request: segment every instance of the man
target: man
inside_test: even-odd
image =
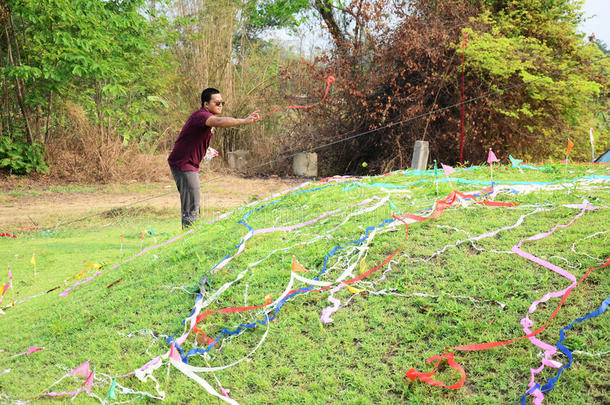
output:
[[[212,88],[207,88],[201,94],[201,108],[193,113],[187,120],[182,129],[171,153],[168,158],[170,169],[180,194],[182,221],[183,229],[190,226],[197,220],[200,209],[200,187],[198,174],[199,164],[205,155],[213,133],[212,128],[218,127],[225,128],[249,124],[261,119],[256,110],[246,118],[239,119],[230,117],[220,117],[224,103],[219,90]]]

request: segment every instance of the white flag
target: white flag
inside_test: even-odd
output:
[[[590,128],[590,140],[592,148],[592,160],[595,160],[594,143],[593,128]]]

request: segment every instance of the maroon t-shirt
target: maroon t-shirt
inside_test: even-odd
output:
[[[171,167],[184,171],[198,171],[200,162],[204,157],[210,142],[212,136],[211,127],[206,126],[205,123],[213,114],[203,109],[199,109],[190,116],[184,125],[176,141],[173,149],[168,158],[168,162]]]

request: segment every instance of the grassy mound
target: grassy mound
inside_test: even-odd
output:
[[[589,268],[601,266],[610,256],[610,178],[609,166],[570,165],[566,173],[563,166],[550,164],[539,170],[503,168],[494,171],[495,201],[516,203],[516,207],[493,207],[459,201],[434,219],[404,225],[391,216],[406,214],[429,215],[434,202],[449,195],[453,187],[463,193],[477,193],[489,186],[490,168],[463,169],[435,185],[433,173],[397,172],[384,177],[349,178],[310,184],[297,190],[241,208],[211,224],[199,224],[192,232],[112,268],[145,248],[171,241],[177,234],[175,220],[142,216],[106,223],[115,217],[109,214],[98,224],[49,232],[33,231],[15,239],[0,238],[0,266],[10,266],[15,277],[3,300],[4,315],[0,315],[0,374],[0,393],[5,401],[34,399],[43,403],[40,393],[76,390],[86,378],[72,375],[49,389],[50,385],[87,359],[97,374],[91,393],[105,399],[113,377],[131,372],[169,349],[167,336],[180,337],[199,293],[205,289],[204,299],[222,290],[205,310],[273,304],[244,312],[211,314],[197,326],[216,343],[210,344],[202,335],[191,332],[181,349],[207,351],[187,358],[190,366],[223,366],[244,359],[233,367],[199,375],[220,392],[219,382],[236,401],[246,403],[516,403],[527,389],[531,369],[540,366],[540,349],[524,339],[507,346],[479,352],[456,352],[455,359],[467,371],[464,387],[453,391],[405,379],[407,369],[432,370],[424,361],[449,346],[505,340],[524,335],[520,322],[533,302],[548,292],[566,289],[569,280],[510,251],[519,241],[570,222],[583,210],[565,205],[589,202],[600,209],[585,211],[573,224],[539,240],[523,242],[522,250],[564,268],[579,279]],[[577,325],[566,333],[566,346],[579,353],[547,398],[552,403],[602,403],[607,397],[610,364],[607,313]],[[595,272],[575,289],[557,315],[537,338],[555,345],[561,328],[597,308],[610,294],[610,266]],[[153,375],[170,403],[221,403],[166,361]],[[332,305],[329,291],[306,291],[307,283],[295,280],[296,295],[277,304],[290,282],[293,256],[307,269],[295,275],[324,282],[353,278],[383,263],[398,250],[395,256],[372,274],[333,293],[340,303],[329,324],[320,322],[321,311]],[[131,376],[117,378],[116,401],[155,401],[141,393],[157,394],[154,381],[143,382]],[[550,299],[529,316],[538,328],[548,319],[560,300]],[[452,385],[460,379],[457,371],[443,366],[434,377]],[[544,383],[558,371],[547,367],[536,378]],[[87,404],[94,400],[83,391],[73,401]],[[32,346],[44,346],[44,350],[11,358]],[[508,228],[484,239],[476,237],[503,227]],[[553,359],[566,364],[567,359],[559,352]],[[63,296],[58,294],[90,277]],[[31,254],[36,253],[36,278]],[[243,251],[236,249],[246,239]]]

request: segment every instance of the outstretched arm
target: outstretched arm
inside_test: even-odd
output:
[[[222,117],[216,116],[209,117],[206,121],[206,126],[212,127],[216,127],[227,128],[241,125],[250,124],[261,119],[258,110],[250,114],[248,117],[244,118]]]

